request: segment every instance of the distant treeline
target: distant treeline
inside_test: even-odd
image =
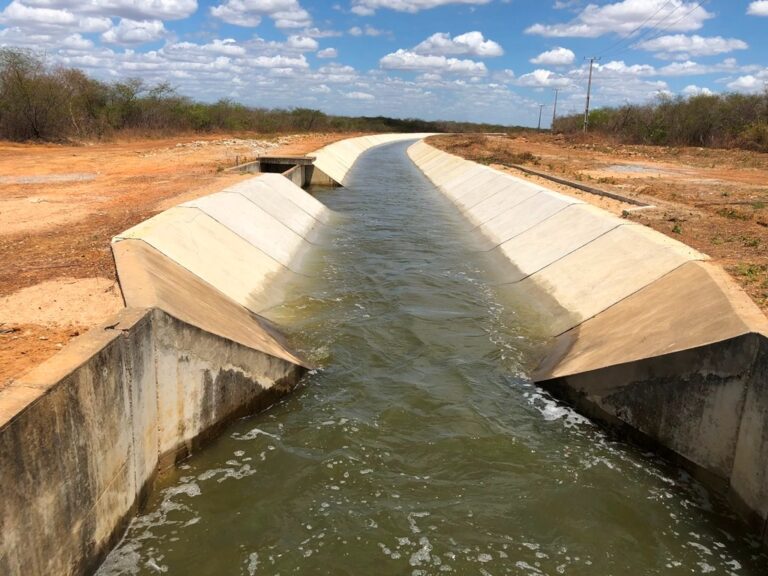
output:
[[[198,102],[177,93],[171,85],[166,83],[150,86],[139,79],[130,79],[107,83],[91,78],[79,69],[49,66],[32,51],[5,48],[0,50],[0,138],[19,141],[34,140],[59,141],[74,139],[99,139],[125,133],[150,136],[189,132],[240,132],[281,133],[310,131],[323,132],[509,132],[514,129],[505,126],[443,121],[429,121],[380,117],[350,117],[329,115],[317,110],[303,108],[287,109],[269,109],[249,107],[225,99],[212,104]]]
[[[627,105],[615,108],[603,108],[592,111],[589,116],[589,131],[610,135],[625,143],[683,146],[737,148],[768,152],[768,91],[752,95],[733,93],[718,95],[703,94],[687,98],[679,97],[663,97],[654,103],[645,105]],[[582,130],[584,115],[579,114],[557,118],[554,128],[555,132],[574,133]]]

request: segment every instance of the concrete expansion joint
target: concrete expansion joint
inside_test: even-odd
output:
[[[585,243],[574,247],[569,251],[563,254],[558,258],[514,281],[508,282],[501,282],[491,284],[495,287],[498,287],[516,284],[546,269],[570,255],[620,227],[625,226],[634,226],[634,223],[618,223],[617,225],[607,230]],[[495,246],[490,250],[481,252],[489,252],[497,249],[513,238],[511,238]]]
[[[542,194],[544,190],[541,190],[529,197],[525,198],[506,207],[507,210],[510,210],[515,207],[523,203],[536,198]],[[506,211],[499,214],[495,214],[483,221],[476,225],[473,229],[474,230],[480,229],[490,223],[494,220],[504,215]],[[491,200],[495,195],[492,197],[486,200]],[[481,201],[478,205],[482,203]]]

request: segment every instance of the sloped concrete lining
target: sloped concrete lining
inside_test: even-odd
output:
[[[519,271],[517,276],[509,277],[509,282],[517,282],[541,270],[552,263],[561,259],[618,226],[628,225],[626,221],[606,215],[605,212],[588,204],[572,204],[539,224],[499,245],[495,248],[516,264],[515,268]],[[578,216],[573,214],[579,212]],[[552,240],[558,238],[557,242]]]
[[[122,255],[125,243],[140,242],[150,245],[171,260],[205,281],[232,300],[254,312],[267,308],[276,300],[267,289],[280,273],[290,273],[284,266],[234,232],[199,209],[187,207],[176,207],[157,215],[122,234],[114,240],[114,250],[120,283],[127,305],[132,306],[134,292],[138,289],[134,277],[123,272]]]
[[[298,365],[305,365],[304,361],[289,349],[277,329],[269,322],[228,297],[190,271],[169,258],[147,243],[141,242],[121,242],[113,246],[122,278],[129,278],[131,306],[141,308],[160,306],[168,313],[190,325],[198,327],[216,335]]]
[[[568,207],[580,201],[547,191],[542,191],[502,211],[482,224],[481,227],[485,234],[497,245],[501,244],[535,226]]]
[[[177,309],[175,302],[179,295],[172,291],[153,290],[146,282],[159,283],[158,275],[150,272],[160,269],[154,265],[140,272],[148,259],[144,244],[175,264],[175,269],[183,269],[228,299],[254,313],[264,310],[280,302],[280,292],[275,288],[298,272],[297,263],[315,239],[320,227],[331,220],[331,212],[318,201],[280,175],[264,174],[228,188],[222,192],[186,203],[161,213],[115,237],[112,244],[123,295],[128,306],[156,306],[166,309]]]
[[[641,442],[655,446],[728,494],[735,507],[768,539],[768,319],[722,270],[706,261],[708,257],[653,230],[626,221],[510,175],[473,187],[472,179],[459,176],[462,165],[468,174],[470,165],[421,141],[408,148],[410,157],[466,215],[510,263],[507,283],[498,287],[501,293],[534,309],[555,339],[533,375],[539,384],[577,406],[583,412],[618,429]]]
[[[213,194],[181,205],[198,209],[226,227],[266,254],[284,267],[292,270],[291,261],[295,253],[304,244],[304,239],[273,216],[240,194],[227,192]]]
[[[504,174],[494,171],[497,177],[480,179],[480,184],[466,187],[467,192],[457,196],[455,202],[471,221],[480,224],[494,215],[484,215],[476,210],[482,210],[481,205],[487,202],[491,202],[494,197],[499,196],[500,200],[509,199],[519,202],[540,191],[524,188],[524,194],[514,195],[506,192],[514,188],[520,188],[520,182],[509,178]]]
[[[296,365],[191,326],[162,311],[127,308],[108,323],[74,340],[57,355],[0,392],[0,481],[4,490],[0,503],[2,534],[0,541],[0,575],[63,575],[91,573],[120,537],[130,518],[146,496],[157,470],[182,458],[224,424],[268,404],[294,387],[303,371]]]
[[[407,140],[420,139],[430,134],[380,134],[382,135],[365,136],[336,142],[307,155],[314,158],[314,165],[338,183],[343,184],[347,174],[359,156],[372,147],[384,144]]]

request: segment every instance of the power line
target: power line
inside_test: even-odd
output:
[[[694,7],[669,25],[659,31],[656,35],[645,40],[648,41],[658,38],[672,27],[687,17],[703,5],[707,0],[700,0]]]
[[[621,44],[626,40],[632,37],[632,35],[643,27],[665,8],[676,0],[668,0],[663,4],[657,10],[631,31],[627,34],[602,51],[598,53],[598,56],[602,55],[617,46]],[[650,28],[653,29],[663,22],[664,19],[668,18],[678,10],[679,6],[675,6],[675,8],[664,18],[659,22]]]
[[[543,108],[547,105],[543,104],[539,104],[539,113],[537,130],[541,131],[541,121]]]
[[[643,38],[644,34],[637,38],[637,41],[649,42],[660,37],[671,28],[683,20],[703,5],[706,0],[700,0],[694,7],[667,26],[659,30],[655,34],[645,38]],[[614,54],[614,56],[622,54],[628,51],[632,46],[626,46],[626,47]]]

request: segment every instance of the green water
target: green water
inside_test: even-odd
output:
[[[264,413],[238,423],[166,480],[98,574],[240,575],[313,574],[353,575],[502,574],[527,575],[766,575],[768,562],[753,540],[718,501],[680,471],[651,456],[606,437],[598,428],[540,392],[525,375],[538,345],[534,329],[521,327],[514,310],[504,306],[492,289],[499,264],[472,251],[476,239],[453,205],[431,186],[405,156],[405,145],[375,149],[358,161],[347,188],[314,192],[339,215],[312,257],[307,272],[315,277],[291,288],[288,304],[269,313],[289,332],[294,343],[323,368],[309,375],[296,393]]]

